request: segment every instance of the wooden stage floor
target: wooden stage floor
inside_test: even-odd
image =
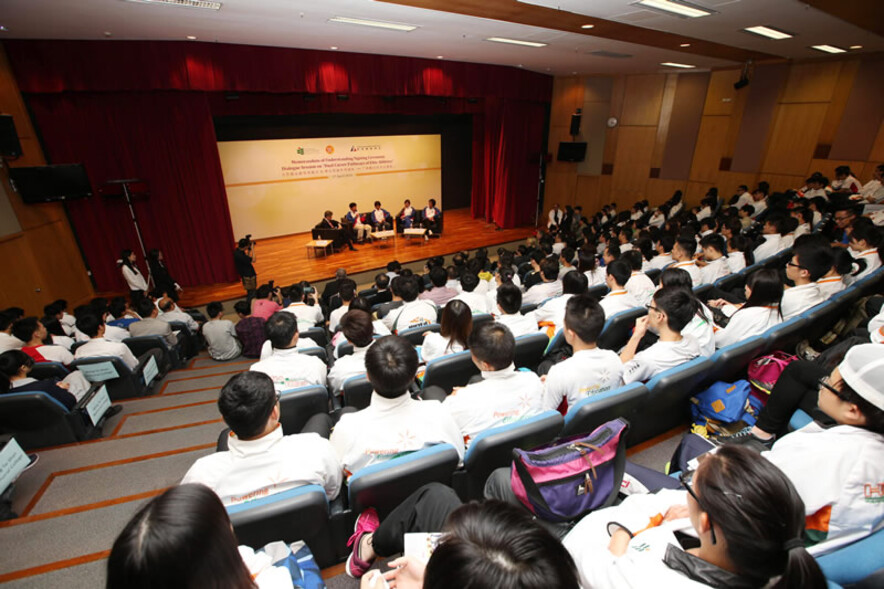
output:
[[[272,279],[279,285],[284,286],[303,280],[315,283],[330,279],[338,268],[344,268],[351,274],[383,269],[389,261],[396,260],[403,264],[441,255],[449,256],[459,251],[487,247],[491,256],[495,255],[493,246],[526,238],[535,230],[529,226],[497,231],[494,224],[486,224],[483,219],[472,219],[469,209],[445,210],[444,233],[439,237],[426,241],[417,238],[407,239],[400,235],[374,243],[356,244],[357,252],[346,250],[324,257],[314,257],[312,251],[308,254],[306,243],[311,240],[310,232],[259,240],[256,246],[257,260],[255,264],[259,285]],[[180,301],[183,306],[199,306],[215,300],[224,301],[246,296],[240,282],[232,283],[185,287]]]

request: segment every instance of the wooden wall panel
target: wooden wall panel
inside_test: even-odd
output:
[[[42,314],[42,303],[38,303],[34,290],[40,286],[39,274],[35,271],[36,263],[27,243],[23,232],[15,235],[0,239],[0,255],[4,260],[3,274],[5,279],[0,280],[0,307],[5,308],[12,306],[23,307],[28,315]]]
[[[720,194],[728,198],[737,193],[737,187],[741,185],[745,185],[752,189],[757,183],[757,175],[753,173],[744,173],[725,171],[719,171],[716,182]]]
[[[550,209],[554,203],[559,203],[563,209],[565,205],[574,204],[578,175],[574,172],[548,171],[547,172],[545,189],[544,194],[544,209]]]
[[[574,76],[575,77],[556,77],[554,81],[551,108],[550,126],[569,126],[570,122],[570,117],[577,109],[582,107],[583,101],[584,84],[582,78]]]
[[[693,180],[713,182],[717,179],[721,159],[725,154],[727,139],[727,130],[731,118],[724,116],[703,116],[701,121],[700,128],[693,156],[693,160],[689,177]]]
[[[662,164],[660,168],[660,179],[682,179],[689,176],[696,147],[710,75],[707,73],[678,75],[678,81],[665,148]]]
[[[656,127],[646,126],[625,126],[620,128],[620,134],[615,159],[616,163],[613,172],[612,187],[618,194],[622,193],[624,197],[634,199],[643,197],[649,177],[650,165],[656,131]]]
[[[687,180],[681,180],[649,179],[647,186],[645,197],[651,206],[658,206],[670,199],[676,190],[680,190],[684,193],[687,187]]]
[[[670,134],[670,128],[672,120],[673,110],[677,98],[678,82],[680,77],[676,74],[670,74],[666,76],[661,106],[659,121],[656,134],[654,150],[652,154],[651,165],[652,168],[662,168],[667,141]]]
[[[830,143],[832,147],[828,156],[833,158],[865,161],[868,158],[874,144],[878,128],[884,118],[884,108],[881,103],[884,98],[884,77],[881,73],[884,69],[884,60],[867,61],[860,65],[856,62],[851,63],[857,71],[849,86],[839,82],[839,88],[850,89],[848,98],[843,98],[848,95],[848,91],[838,91],[835,97],[842,97],[844,105],[832,123],[832,127],[837,127],[837,131],[832,130]],[[819,142],[826,143],[825,137]]]
[[[781,103],[825,103],[831,100],[837,86],[840,71],[844,61],[827,61],[791,65]]]
[[[649,75],[626,76],[625,96],[621,120],[621,126],[656,126],[659,120],[666,78],[666,74],[653,74]]]
[[[807,163],[813,156],[820,130],[826,113],[827,105],[823,103],[794,103],[790,104],[781,104],[778,108],[762,169],[764,173],[792,175],[803,175],[807,168]]]
[[[862,161],[841,160],[821,159],[812,159],[808,167],[805,175],[808,177],[815,172],[821,172],[832,181],[834,178],[834,171],[837,166],[846,165],[850,167],[854,174],[860,174],[866,162]]]
[[[777,101],[788,74],[787,63],[756,67],[751,85],[740,92],[748,92],[737,139],[734,148],[731,170],[741,172],[758,172],[762,161],[762,157],[776,109]]]
[[[781,192],[792,189],[800,188],[803,186],[806,179],[805,175],[765,174],[761,174],[758,178],[767,181],[770,185],[771,192]]]
[[[686,207],[696,207],[705,196],[709,189],[715,185],[710,182],[702,182],[688,181],[687,188],[684,193],[684,201]]]
[[[585,215],[591,216],[600,209],[603,203],[607,201],[607,194],[602,195],[602,176],[595,175],[589,176],[582,175],[578,177],[576,189],[576,200],[575,204],[582,207]]]
[[[620,76],[614,79],[612,87],[609,116],[621,119],[622,115],[626,82],[626,77]],[[605,145],[603,159],[604,164],[613,164],[619,137],[619,126],[606,130]]]
[[[738,91],[734,89],[733,84],[739,80],[742,70],[738,69],[731,70],[721,70],[712,72],[704,106],[703,115],[731,115],[733,112],[735,101]]]
[[[879,125],[877,134],[870,153],[868,157],[869,161],[880,161],[884,160],[884,121]]]

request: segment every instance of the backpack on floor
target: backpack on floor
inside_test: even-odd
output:
[[[776,351],[771,354],[759,357],[751,361],[747,369],[748,378],[750,383],[758,392],[763,393],[761,398],[765,404],[767,399],[773,387],[786,366],[797,359],[796,356],[780,351]]]

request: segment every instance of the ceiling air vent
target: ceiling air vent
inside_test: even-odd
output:
[[[615,52],[603,50],[598,50],[589,52],[587,54],[601,57],[618,59],[629,58],[633,57],[633,55],[629,54]]]

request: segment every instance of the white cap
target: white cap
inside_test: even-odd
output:
[[[848,351],[839,367],[840,374],[845,383],[864,399],[879,409],[884,411],[884,347],[880,344],[861,344],[853,347]]]

